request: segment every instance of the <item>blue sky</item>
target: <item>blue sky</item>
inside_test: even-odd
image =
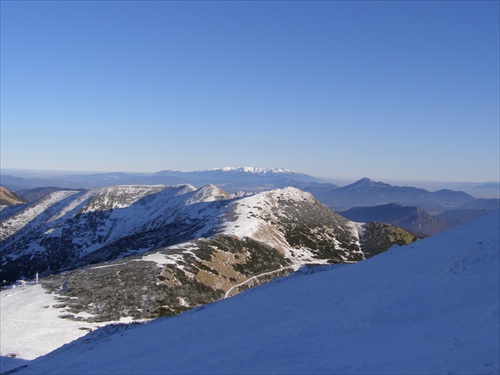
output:
[[[187,171],[227,166],[285,167],[317,176],[328,177],[453,181],[499,181],[499,1],[380,1],[256,2],[70,1],[1,1],[1,167],[57,170],[150,172],[167,169]]]

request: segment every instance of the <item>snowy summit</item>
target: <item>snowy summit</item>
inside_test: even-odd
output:
[[[209,171],[217,171],[235,173],[243,173],[262,174],[266,175],[271,174],[302,174],[302,173],[292,170],[285,168],[271,168],[255,167],[251,167],[245,166],[247,167],[231,167],[215,168],[207,170]]]

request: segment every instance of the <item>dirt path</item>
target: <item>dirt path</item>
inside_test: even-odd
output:
[[[281,268],[280,268],[276,270],[267,272],[251,277],[244,281],[231,287],[231,288],[227,290],[223,298],[228,298],[233,290],[247,283],[260,277],[268,275],[279,272],[286,269],[290,269],[290,268],[295,270],[297,269],[297,265],[293,265]]]

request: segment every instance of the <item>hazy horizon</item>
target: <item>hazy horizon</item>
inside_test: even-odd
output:
[[[393,184],[398,184],[401,186],[413,186],[427,188],[439,188],[439,186],[447,186],[455,184],[476,184],[478,185],[492,183],[500,183],[500,181],[451,181],[429,180],[395,179],[382,179],[371,175],[354,177],[333,176],[320,176],[303,173],[313,177],[324,182],[328,182],[338,184],[349,184],[357,181],[363,178],[369,178],[375,181]],[[227,165],[223,167],[217,167],[205,169],[187,170],[182,171],[165,168],[157,171],[148,172],[130,171],[126,172],[118,170],[103,171],[67,170],[20,169],[14,168],[0,168],[0,175],[10,175],[23,178],[30,177],[30,178],[68,175],[79,174],[108,174],[119,173],[143,175],[148,175],[167,170],[185,173],[199,171],[207,171],[211,169],[220,169],[226,167],[240,167]],[[300,170],[294,170],[294,172],[304,173]],[[276,167],[279,168],[287,168],[285,167]],[[257,166],[263,168],[268,167]]]

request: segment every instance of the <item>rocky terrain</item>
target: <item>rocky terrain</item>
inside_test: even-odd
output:
[[[213,185],[197,189],[190,185],[166,186],[162,185],[152,186],[135,185],[98,188],[87,192],[57,191],[1,220],[2,238],[0,246],[2,280],[14,280],[21,277],[32,278],[37,271],[42,277],[42,286],[57,294],[68,318],[102,322],[124,318],[147,319],[174,314],[233,295],[245,289],[290,273],[305,265],[314,265],[357,262],[395,244],[405,244],[415,241],[415,237],[393,226],[385,224],[362,226],[340,216],[319,202],[310,194],[295,188],[288,188],[248,195],[230,195]]]

